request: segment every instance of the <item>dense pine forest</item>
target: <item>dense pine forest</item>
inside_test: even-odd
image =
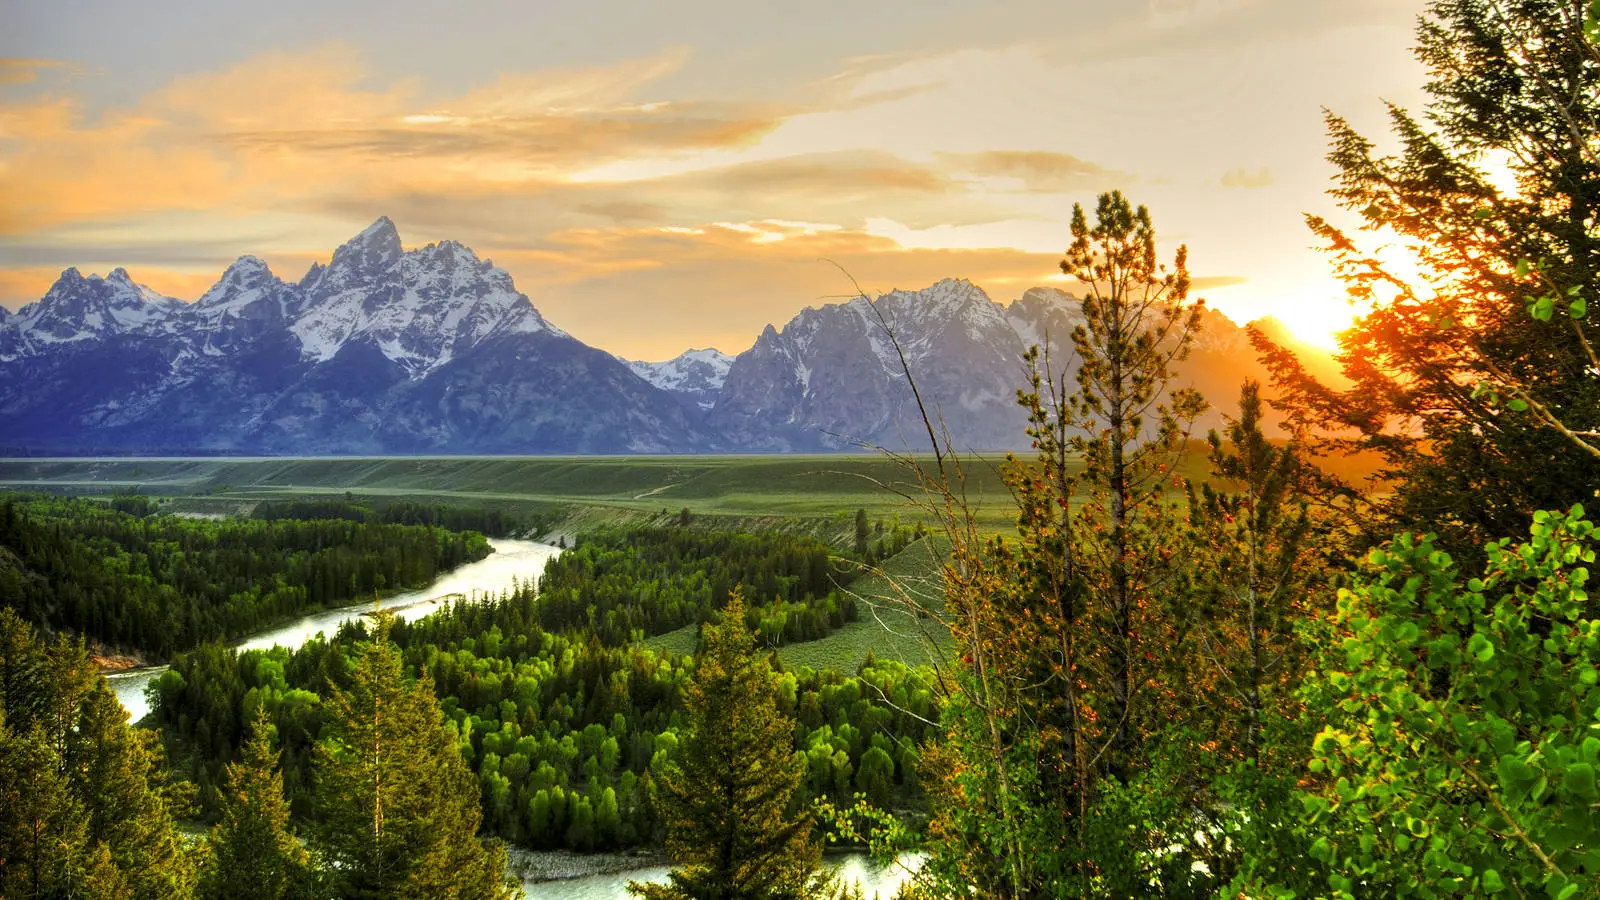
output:
[[[1320,380],[1262,332],[1251,335],[1274,380],[1203,398],[1177,379],[1202,322],[1185,249],[1160,247],[1152,213],[1115,191],[1074,212],[1062,269],[1082,290],[1069,367],[1035,347],[1018,393],[1033,450],[1004,460],[1015,527],[986,529],[967,497],[969,459],[940,439],[938,409],[923,409],[930,457],[898,457],[920,489],[917,528],[874,529],[863,512],[835,544],[791,533],[728,531],[711,522],[591,527],[532,584],[406,622],[382,614],[291,649],[237,651],[222,643],[292,614],[418,583],[487,553],[484,535],[530,527],[491,512],[350,499],[264,503],[254,519],[179,520],[148,499],[5,498],[0,516],[0,897],[509,897],[508,850],[661,849],[674,864],[667,882],[630,886],[645,898],[850,898],[821,863],[825,840],[916,863],[901,898],[1600,898],[1600,604],[1591,593],[1600,500],[1600,337],[1588,313],[1600,294],[1600,5],[1566,0],[1435,0],[1416,33],[1431,104],[1420,114],[1390,107],[1392,153],[1330,112],[1332,195],[1348,217],[1309,217],[1352,296],[1371,307],[1342,338],[1339,381]],[[931,665],[913,668],[873,656],[855,671],[787,669],[773,650],[859,625],[872,621],[929,623]],[[171,660],[151,686],[149,727],[132,727],[88,655],[85,639]],[[913,588],[857,597],[864,575],[926,532],[941,542],[937,597]],[[1374,453],[1384,467],[1369,483],[1345,482],[1318,463]],[[698,628],[694,656],[652,652],[647,638]],[[1195,420],[1214,404],[1227,424],[1196,441]],[[1208,477],[1178,477],[1198,442]]]
[[[145,653],[157,658],[210,641],[230,641],[307,611],[354,603],[380,592],[424,586],[442,572],[487,555],[490,549],[481,534],[450,531],[433,525],[354,520],[348,516],[294,519],[208,521],[156,515],[148,498],[119,498],[109,505],[91,500],[31,497],[0,499],[0,542],[11,563],[0,567],[0,594],[28,620],[46,628],[79,634],[111,648]]]

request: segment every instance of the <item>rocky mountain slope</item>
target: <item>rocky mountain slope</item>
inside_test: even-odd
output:
[[[1025,447],[1024,418],[1014,399],[1026,376],[1021,357],[1030,344],[1049,344],[1056,368],[1071,368],[1068,336],[1081,319],[1077,302],[1059,290],[1037,287],[1009,304],[997,303],[968,281],[949,279],[925,288],[803,310],[781,328],[770,326],[737,358],[707,348],[660,363],[628,362],[584,344],[548,322],[502,270],[454,241],[405,250],[393,223],[382,217],[295,283],[283,281],[260,258],[242,256],[194,303],[185,303],[142,287],[121,268],[102,278],[67,269],[41,300],[0,318],[0,447],[11,453],[497,454],[791,451],[847,449],[866,444],[923,450],[927,439],[903,370],[911,367],[923,398],[961,449]],[[1243,376],[1262,377],[1241,328],[1210,311],[1182,377],[1227,410]]]
[[[804,310],[780,330],[769,326],[751,349],[736,358],[707,422],[730,445],[765,451],[836,449],[870,445],[901,449],[927,449],[927,435],[904,372],[909,366],[923,401],[960,449],[1003,449],[1026,446],[1025,416],[1014,400],[1027,375],[1021,356],[1032,344],[1047,348],[1057,373],[1074,369],[1069,335],[1082,320],[1078,301],[1056,288],[1034,288],[1010,304],[997,303],[969,281],[948,278],[922,291],[894,291],[869,303],[865,298]],[[1180,385],[1194,385],[1225,410],[1235,399],[1241,377],[1263,378],[1243,330],[1217,312],[1207,311],[1190,359],[1181,367]]]
[[[659,362],[630,361],[626,363],[634,373],[653,385],[678,397],[693,409],[703,412],[713,408],[726,380],[734,358],[714,348],[689,350],[670,360]]]
[[[259,258],[241,257],[196,303],[184,304],[137,286],[120,269],[102,281],[68,269],[44,297],[0,323],[0,431],[9,445],[32,452],[209,452],[293,454],[404,453],[568,453],[692,451],[706,447],[707,437],[671,397],[638,377],[614,357],[583,344],[546,322],[505,272],[453,241],[404,251],[393,223],[382,217],[295,283],[281,281]]]

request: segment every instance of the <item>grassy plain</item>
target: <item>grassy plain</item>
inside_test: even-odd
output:
[[[879,660],[893,660],[914,666],[932,663],[952,646],[948,632],[934,619],[912,615],[911,602],[935,611],[942,610],[941,567],[948,552],[948,543],[940,537],[932,537],[913,543],[900,553],[882,563],[878,572],[859,579],[847,588],[856,595],[859,618],[821,639],[782,646],[776,652],[787,667],[808,666],[816,670],[833,669],[853,674],[870,652]],[[692,625],[645,640],[643,645],[658,652],[689,656],[695,651],[697,626]]]
[[[186,509],[271,498],[350,493],[367,496],[610,509],[626,518],[688,508],[695,514],[737,517],[831,518],[865,508],[873,518],[911,522],[921,517],[915,505],[900,494],[919,494],[914,477],[894,460],[864,455],[702,456],[418,458],[0,459],[0,489],[106,493],[132,491],[184,498]],[[998,473],[999,457],[971,459],[967,491],[984,522],[1003,528],[1012,519],[1012,505]]]
[[[494,505],[579,516],[578,526],[640,519],[688,508],[694,514],[745,519],[832,519],[865,507],[871,518],[912,522],[924,517],[917,501],[923,497],[914,475],[900,463],[879,455],[705,455],[594,457],[431,457],[0,459],[0,490],[44,490],[97,494],[131,491],[182,498],[179,510],[227,512],[247,509],[251,500],[349,493],[367,496]],[[1015,507],[1000,475],[1003,455],[964,456],[965,493],[982,527],[997,531],[1011,527]],[[1177,474],[1200,480],[1208,475],[1204,449],[1198,442],[1184,457]],[[1357,479],[1365,472],[1358,462],[1340,473]],[[916,457],[918,464],[931,467],[932,458]]]

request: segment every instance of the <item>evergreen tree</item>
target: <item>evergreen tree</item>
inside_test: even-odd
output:
[[[187,897],[193,890],[193,866],[173,818],[189,804],[181,785],[170,784],[156,735],[128,726],[127,715],[97,672],[82,643],[61,637],[44,644],[11,608],[0,608],[0,795],[0,888],[5,896],[93,896],[143,898]]]
[[[38,729],[27,735],[15,734],[0,717],[0,896],[11,898],[69,897],[82,885],[90,858],[85,816],[58,765],[58,761]]]
[[[505,871],[505,851],[500,841],[482,842],[477,835],[481,816],[477,783],[462,758],[454,736],[447,730],[429,678],[407,682],[398,650],[387,639],[393,616],[380,615],[376,638],[360,647],[346,689],[334,688],[317,760],[317,845],[329,864],[341,896],[353,898],[510,898],[520,892]]]
[[[1168,495],[1189,427],[1205,404],[1195,392],[1172,385],[1175,364],[1186,356],[1199,323],[1199,303],[1190,303],[1186,251],[1179,247],[1171,269],[1157,263],[1155,231],[1148,211],[1115,192],[1099,196],[1093,226],[1081,206],[1074,208],[1071,245],[1061,267],[1084,284],[1083,323],[1072,333],[1076,373],[1037,347],[1029,351],[1030,385],[1019,393],[1035,451],[1031,458],[1008,457],[1003,473],[1020,506],[1015,540],[981,536],[955,491],[946,506],[954,552],[946,572],[946,610],[963,662],[950,683],[958,689],[942,710],[943,741],[924,755],[924,774],[936,805],[929,832],[935,844],[926,871],[944,894],[1009,897],[1115,892],[1107,877],[1132,877],[1125,860],[1165,860],[1166,848],[1138,844],[1162,838],[1148,817],[1097,847],[1090,840],[1091,823],[1102,809],[1102,783],[1138,779],[1161,750],[1153,740],[1189,713],[1182,698],[1194,689],[1181,645],[1184,620],[1171,601],[1182,524]],[[1180,792],[1163,788],[1163,796],[1177,802]]]
[[[1581,0],[1434,0],[1419,22],[1416,56],[1427,69],[1430,104],[1422,116],[1389,107],[1398,154],[1386,155],[1342,118],[1329,115],[1330,159],[1338,169],[1332,196],[1360,221],[1360,231],[1347,232],[1317,216],[1310,217],[1351,297],[1372,308],[1341,340],[1346,390],[1316,382],[1287,353],[1254,334],[1307,435],[1320,435],[1318,455],[1347,449],[1379,454],[1388,464],[1374,516],[1364,516],[1365,544],[1377,543],[1399,527],[1435,532],[1443,548],[1466,560],[1481,558],[1483,543],[1526,530],[1535,509],[1564,509],[1591,496],[1600,478],[1600,381],[1593,377],[1600,343],[1600,259],[1600,28],[1586,24]]]
[[[1302,628],[1330,575],[1330,564],[1319,556],[1318,523],[1312,515],[1307,494],[1308,477],[1298,442],[1275,446],[1260,429],[1262,408],[1258,384],[1248,381],[1241,387],[1238,417],[1230,417],[1222,434],[1212,430],[1208,437],[1212,479],[1190,495],[1189,510],[1194,551],[1184,573],[1184,591],[1195,623],[1200,664],[1215,671],[1218,689],[1202,702],[1215,717],[1207,730],[1227,756],[1263,762],[1265,721],[1290,711],[1293,693],[1305,672],[1310,648]]]
[[[263,708],[253,722],[240,760],[226,767],[227,789],[223,796],[219,822],[211,829],[209,867],[202,882],[201,895],[219,900],[233,900],[240,897],[282,898],[307,895],[310,873],[309,854],[289,829],[289,807],[284,795],[282,774],[277,769],[277,755],[271,747],[271,728]]]
[[[778,711],[771,669],[746,627],[742,597],[736,592],[723,612],[721,623],[704,625],[694,673],[684,693],[690,728],[677,762],[660,775],[660,812],[666,828],[667,848],[675,864],[668,885],[630,883],[629,892],[649,900],[775,900],[821,896],[828,887],[820,869],[821,846],[813,836],[811,816],[793,808],[804,769],[793,748],[793,724]]]

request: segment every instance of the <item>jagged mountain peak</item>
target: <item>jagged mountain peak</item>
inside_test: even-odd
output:
[[[23,307],[7,324],[19,332],[24,347],[97,338],[129,331],[157,323],[182,306],[181,302],[133,281],[125,269],[117,268],[105,277],[92,274],[86,277],[75,267],[67,267],[40,300]]]
[[[265,261],[252,255],[245,255],[240,257],[225,270],[217,283],[196,301],[195,306],[200,307],[210,306],[227,299],[241,291],[282,284]]]
[[[298,286],[284,282],[273,273],[266,262],[251,254],[240,257],[225,270],[218,282],[189,307],[186,314],[190,319],[204,323],[209,333],[198,336],[207,352],[216,352],[220,344],[226,346],[256,337],[264,328],[281,328],[286,318],[294,314],[301,306],[301,294]]]
[[[726,381],[734,358],[714,348],[690,349],[670,360],[656,362],[624,361],[634,373],[656,387],[676,396],[701,410],[710,410]]]
[[[400,231],[389,216],[378,216],[378,220],[344,243],[338,249],[333,251],[333,265],[359,258],[363,267],[378,267],[400,258]]]
[[[545,332],[565,334],[545,321],[525,295],[517,290],[510,275],[459,242],[445,240],[407,251],[401,249],[397,230],[386,216],[338,249],[326,268],[314,266],[300,284],[304,294],[304,311],[291,326],[308,359],[319,362],[331,359],[352,340],[370,342],[414,379],[439,367],[492,335]]]

